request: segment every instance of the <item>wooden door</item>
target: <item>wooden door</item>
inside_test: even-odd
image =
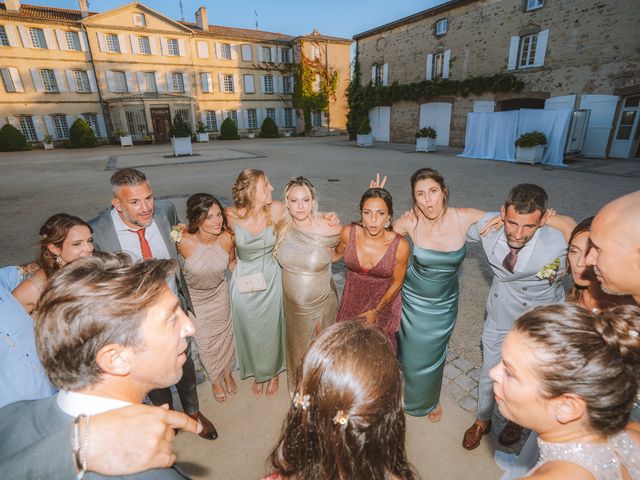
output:
[[[156,143],[162,143],[169,142],[169,133],[171,126],[171,119],[169,107],[157,107],[150,109],[151,116]]]

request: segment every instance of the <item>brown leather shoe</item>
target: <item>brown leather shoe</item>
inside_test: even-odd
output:
[[[488,434],[491,430],[491,420],[484,429],[477,421],[468,429],[467,429],[464,435],[462,443],[462,447],[468,450],[472,450],[478,447],[481,441],[483,435]]]
[[[195,414],[189,414],[188,416],[195,420],[202,425],[203,428],[199,436],[205,439],[210,440],[214,440],[218,438],[218,434],[216,429],[214,425],[203,415],[199,411]]]
[[[505,446],[509,446],[514,444],[519,441],[522,435],[523,431],[523,427],[516,424],[512,422],[508,421],[506,425],[503,429],[499,436],[499,442]]]

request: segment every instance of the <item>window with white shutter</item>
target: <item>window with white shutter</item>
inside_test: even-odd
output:
[[[35,127],[32,116],[28,115],[19,115],[18,118],[18,125],[20,130],[25,137],[27,141],[32,142],[37,141],[37,136]]]
[[[177,39],[167,39],[167,52],[168,56],[180,56],[179,43]]]
[[[87,71],[81,70],[73,70],[73,77],[76,87],[76,91],[80,93],[91,93],[91,88]]]
[[[60,114],[55,114],[50,116],[53,122],[54,127],[56,135],[56,138],[61,139],[69,139],[69,124],[68,126],[66,115]]]
[[[220,46],[220,58],[230,60],[231,58],[231,48],[230,44],[226,43],[221,43]]]
[[[229,110],[225,112],[226,114],[226,118],[231,118],[237,127],[238,125],[237,111],[235,110]]]
[[[10,44],[8,36],[5,28],[4,25],[0,25],[0,46],[10,46]]]
[[[443,78],[444,64],[444,59],[445,55],[443,51],[439,53],[433,54],[432,78]]]
[[[30,28],[29,31],[32,47],[33,48],[37,48],[48,49],[43,29],[37,28]]]
[[[151,55],[151,47],[149,37],[143,36],[139,36],[141,37],[137,37],[138,45],[138,50],[140,54],[149,55]]]
[[[214,132],[218,131],[218,129],[216,115],[215,111],[205,111],[204,114],[205,112],[204,118],[206,127],[209,132]]]
[[[291,76],[287,76],[283,77],[283,93],[286,94],[292,94],[293,92],[293,77]]]
[[[257,121],[257,114],[256,109],[247,109],[247,128],[250,129],[256,130],[258,128]]]
[[[184,93],[185,91],[185,87],[183,74],[180,72],[172,72],[171,76],[172,80],[173,92],[180,93]]]
[[[293,123],[293,109],[291,108],[285,108],[284,111],[284,124],[285,128],[291,128],[294,126]]]
[[[269,63],[271,63],[272,62],[271,49],[270,47],[261,47],[262,55],[262,61]]]
[[[155,72],[144,72],[143,74],[143,78],[144,82],[145,92],[151,93],[155,93],[158,91],[157,86]]]
[[[225,74],[223,76],[223,91],[227,93],[233,93],[234,91],[234,86],[233,75]]]
[[[448,30],[448,21],[446,18],[436,21],[435,34],[438,36],[445,34]]]
[[[64,36],[67,50],[72,50],[79,51],[81,50],[81,46],[80,42],[79,33],[75,31],[65,31]]]
[[[124,93],[128,92],[126,76],[125,72],[121,71],[112,71],[113,78],[113,82],[114,90],[112,91],[119,93]]]
[[[269,94],[273,94],[274,92],[274,79],[272,75],[265,75],[263,78],[264,85],[263,92]]]
[[[81,116],[89,125],[93,132],[96,137],[101,137],[100,130],[98,124],[97,114],[93,113],[83,113]]]
[[[105,37],[105,45],[108,52],[115,53],[120,53],[120,47],[118,35],[114,34],[106,34]]]
[[[518,67],[528,67],[534,65],[538,38],[538,34],[534,34],[522,37],[521,37],[520,41],[519,54]]]
[[[60,92],[59,90],[54,71],[50,69],[41,69],[40,74],[43,86],[45,92],[54,93]]]

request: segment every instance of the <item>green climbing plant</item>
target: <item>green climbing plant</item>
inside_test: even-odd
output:
[[[363,117],[367,116],[370,109],[376,106],[389,106],[396,102],[405,101],[425,102],[434,98],[442,96],[459,96],[480,95],[486,93],[520,92],[524,87],[524,82],[511,74],[502,72],[487,76],[472,76],[463,80],[437,79],[405,84],[394,83],[387,86],[373,85],[370,81],[369,85],[362,85],[358,53],[357,47],[354,62],[353,77],[347,89],[347,94],[349,110],[347,120],[347,128],[351,139],[355,139],[358,127]]]
[[[313,60],[304,55],[304,43],[300,41],[301,60],[294,68],[294,83],[293,104],[294,108],[302,110],[304,119],[304,135],[308,134],[312,128],[312,124],[311,115],[313,111],[320,111],[327,112],[331,101],[336,101],[336,91],[338,83],[338,73],[328,66],[324,64],[321,57],[319,57]],[[320,81],[318,91],[315,91],[314,85],[318,77]]]

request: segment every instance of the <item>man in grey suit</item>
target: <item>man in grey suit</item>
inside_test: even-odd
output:
[[[54,274],[41,297],[36,324],[36,347],[43,366],[53,384],[60,389],[57,395],[45,399],[17,402],[0,409],[0,458],[18,458],[26,466],[41,459],[29,457],[39,451],[35,446],[61,432],[71,432],[72,457],[79,477],[95,468],[90,462],[89,447],[97,448],[91,440],[92,416],[140,403],[151,389],[165,387],[178,381],[187,357],[188,339],[195,331],[194,325],[180,307],[179,301],[168,285],[178,266],[174,260],[153,260],[135,263],[124,253],[114,254],[98,253],[95,257],[80,258]],[[187,478],[176,468],[163,468],[119,478],[164,479]],[[67,462],[66,458],[47,458],[50,463],[59,464]],[[107,478],[89,472],[86,478]],[[127,453],[133,455],[143,454],[136,450]]]
[[[530,184],[519,184],[511,190],[500,213],[504,224],[502,229],[489,232],[485,237],[479,234],[496,212],[488,213],[468,231],[468,241],[481,241],[482,247],[494,275],[486,305],[486,317],[482,336],[483,360],[479,382],[477,421],[464,433],[463,448],[470,450],[476,448],[480,443],[482,436],[490,431],[495,401],[493,390],[493,382],[489,376],[489,370],[499,362],[504,339],[516,319],[527,310],[542,305],[564,301],[564,290],[559,280],[565,270],[567,244],[561,232],[545,225],[548,215],[548,196],[541,187]],[[500,435],[500,441],[506,445],[515,443],[521,436],[522,428],[510,422]]]
[[[115,171],[111,178],[112,192],[112,208],[89,222],[93,230],[94,249],[101,251],[114,252],[122,251],[128,253],[134,260],[159,259],[172,259],[180,262],[176,248],[169,238],[173,226],[179,223],[175,207],[170,201],[154,201],[152,189],[144,173],[132,168],[126,168]],[[187,355],[182,377],[176,387],[184,412],[204,426],[200,436],[211,441],[218,437],[215,427],[199,410],[195,368],[191,355]],[[180,269],[172,286],[181,303],[183,310],[193,312],[187,286]],[[172,395],[169,388],[151,391],[148,398],[156,405],[168,404],[173,409]]]

